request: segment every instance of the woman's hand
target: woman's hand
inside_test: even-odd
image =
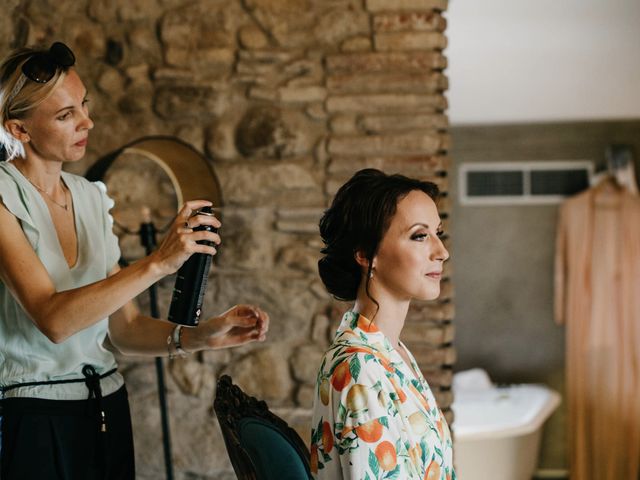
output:
[[[203,253],[213,255],[217,253],[216,247],[195,243],[204,240],[212,242],[217,246],[221,241],[219,234],[204,230],[200,231],[192,231],[196,227],[202,225],[210,225],[216,228],[220,227],[221,223],[215,216],[201,215],[192,216],[193,212],[205,206],[211,206],[211,202],[203,200],[193,200],[185,203],[164,238],[158,249],[151,254],[164,276],[176,272],[193,253]]]
[[[199,324],[197,328],[183,330],[183,335],[187,334],[184,343],[185,349],[195,351],[205,349],[214,349],[230,347],[244,344],[255,341],[264,341],[269,327],[269,315],[257,307],[250,305],[236,305],[219,316],[211,318]]]

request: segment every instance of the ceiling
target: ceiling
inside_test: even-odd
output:
[[[450,0],[447,15],[449,44],[445,52],[449,60],[447,71],[450,80],[449,101],[449,117],[452,125],[640,118],[640,0]]]

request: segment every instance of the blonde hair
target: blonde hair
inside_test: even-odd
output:
[[[13,119],[21,119],[27,117],[29,113],[47,99],[66,76],[66,69],[57,68],[53,78],[45,83],[39,83],[26,78],[22,72],[22,65],[34,55],[49,50],[45,48],[24,47],[15,50],[9,54],[0,66],[0,145],[6,152],[6,160],[22,156],[25,154],[23,145],[5,127],[6,121]]]

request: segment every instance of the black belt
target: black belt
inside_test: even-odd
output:
[[[12,390],[23,387],[50,385],[78,383],[85,383],[89,392],[88,399],[96,398],[97,408],[97,412],[99,428],[100,432],[106,432],[107,428],[106,423],[105,413],[102,406],[102,393],[100,380],[109,376],[116,372],[118,368],[114,368],[102,374],[98,374],[92,365],[85,365],[82,369],[83,378],[62,380],[57,380],[19,383],[6,386],[0,386],[0,398],[3,398],[5,393]]]

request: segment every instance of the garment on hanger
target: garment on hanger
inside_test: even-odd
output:
[[[612,177],[607,177],[594,187],[569,199],[560,207],[556,244],[555,273],[555,321],[566,326],[566,393],[569,417],[569,447],[571,478],[578,480],[603,480],[638,479],[640,472],[640,197],[622,186]]]

